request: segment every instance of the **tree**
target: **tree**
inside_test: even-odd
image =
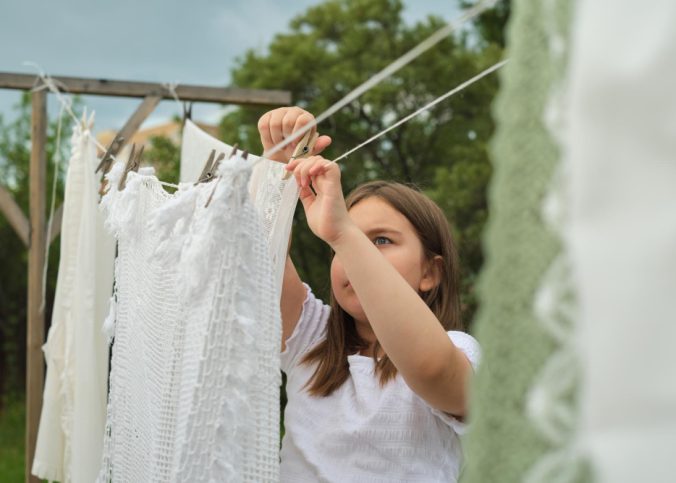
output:
[[[22,392],[25,380],[25,354],[27,287],[27,250],[4,216],[0,216],[0,309],[0,375],[0,395]],[[27,216],[29,206],[29,173],[31,125],[31,95],[25,92],[14,109],[18,112],[15,119],[8,123],[0,115],[0,181]],[[48,208],[51,201],[51,188],[55,175],[59,178],[55,200],[58,207],[63,199],[63,183],[69,155],[69,140],[72,124],[71,118],[64,114],[60,142],[61,162],[57,173],[53,161],[56,149],[57,119],[52,119],[49,124],[46,150],[48,159],[47,174]],[[51,317],[51,306],[58,268],[59,242],[58,237],[50,247],[49,269],[47,278],[45,318],[48,324]],[[76,97],[74,104],[76,110],[80,103]]]
[[[472,23],[478,39],[484,46],[492,43],[500,46],[504,48],[506,46],[505,29],[506,24],[511,12],[511,0],[500,0],[490,9],[485,11],[479,16],[474,18]],[[477,4],[479,0],[461,0],[461,4],[463,8],[467,8]]]
[[[392,179],[419,185],[446,210],[458,240],[464,269],[463,290],[467,321],[475,308],[472,293],[473,281],[481,265],[480,232],[486,217],[486,184],[490,175],[486,146],[494,130],[489,107],[497,89],[497,77],[490,76],[368,146],[341,163],[346,192],[365,181],[378,178]],[[330,0],[310,8],[291,22],[290,31],[276,36],[265,52],[247,51],[232,72],[233,84],[245,87],[286,89],[291,91],[296,104],[318,114],[442,26],[444,21],[433,16],[410,27],[402,19],[402,3],[398,0]],[[496,62],[502,55],[502,45],[493,41],[478,41],[483,29],[474,28],[446,39],[391,77],[333,116],[320,126],[320,131],[331,136],[334,143],[325,156],[335,157]],[[325,298],[328,292],[329,249],[307,229],[301,209],[296,214],[292,254],[303,277]],[[255,152],[260,152],[256,123],[264,109],[235,109],[221,121],[221,137]]]

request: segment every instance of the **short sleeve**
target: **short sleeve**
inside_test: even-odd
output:
[[[281,369],[287,373],[299,362],[300,358],[320,340],[324,336],[327,322],[330,310],[329,306],[324,304],[320,299],[316,298],[311,289],[307,284],[303,284],[306,287],[307,293],[298,322],[295,327],[293,332],[287,340],[285,349],[280,355]]]
[[[466,333],[458,331],[448,331],[447,334],[456,347],[466,355],[475,373],[480,361],[481,353],[479,344],[474,337]],[[466,433],[469,424],[435,408],[431,408],[432,413],[455,431],[459,435]]]

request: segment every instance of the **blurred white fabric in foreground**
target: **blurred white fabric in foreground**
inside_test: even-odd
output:
[[[651,2],[600,0],[580,1],[572,31],[572,53],[569,66],[570,91],[569,134],[566,150],[570,164],[571,228],[569,240],[578,291],[580,315],[578,335],[584,374],[581,402],[580,441],[590,457],[598,481],[618,483],[643,481],[653,483],[676,481],[676,231],[676,28],[676,2],[665,0]]]

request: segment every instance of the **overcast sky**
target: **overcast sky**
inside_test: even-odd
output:
[[[210,85],[227,85],[235,59],[250,48],[264,49],[276,33],[287,31],[289,21],[312,5],[319,4],[319,0],[274,1],[270,0],[222,1],[212,0],[42,0],[0,0],[0,72],[34,73],[36,69],[22,64],[26,61],[38,63],[47,74],[112,79]],[[139,100],[85,96],[85,104],[96,110],[96,131],[113,128],[119,129],[138,104]],[[414,22],[434,14],[450,20],[458,13],[457,0],[404,0],[406,22]],[[164,101],[143,126],[162,122],[179,112],[174,101]],[[220,117],[220,107],[208,104],[197,104],[194,108],[194,119],[215,123]],[[6,119],[12,117],[11,106],[19,100],[19,91],[0,90],[0,112]],[[50,95],[50,113],[58,112],[58,108]]]

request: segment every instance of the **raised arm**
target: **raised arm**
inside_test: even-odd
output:
[[[349,215],[343,197],[338,166],[318,156],[303,160],[294,160],[286,168],[293,171],[301,187],[300,195],[309,225],[313,232],[331,246],[344,271],[375,336],[410,388],[435,408],[457,416],[464,416],[466,411],[467,384],[471,371],[469,360],[450,340],[436,317],[415,290],[395,267],[394,262],[387,259],[366,232]],[[432,265],[421,273],[420,284],[424,280],[428,288],[434,287],[436,272]]]
[[[286,261],[282,288],[281,301],[282,333],[282,339],[281,350],[284,351],[286,346],[286,340],[291,336],[300,317],[304,300],[307,294],[306,290],[295,268],[290,256],[287,256]]]
[[[308,112],[298,107],[285,107],[266,112],[259,120],[258,128],[264,151],[271,148],[293,133],[314,120],[314,116]],[[285,348],[286,339],[291,336],[301,314],[302,306],[306,296],[306,291],[291,259],[288,255],[285,266],[281,297],[282,335],[282,352]],[[270,157],[270,159],[284,163],[288,162],[298,141],[295,141],[279,152]],[[320,136],[316,142],[313,153],[318,154],[331,144],[331,138],[327,136]]]

